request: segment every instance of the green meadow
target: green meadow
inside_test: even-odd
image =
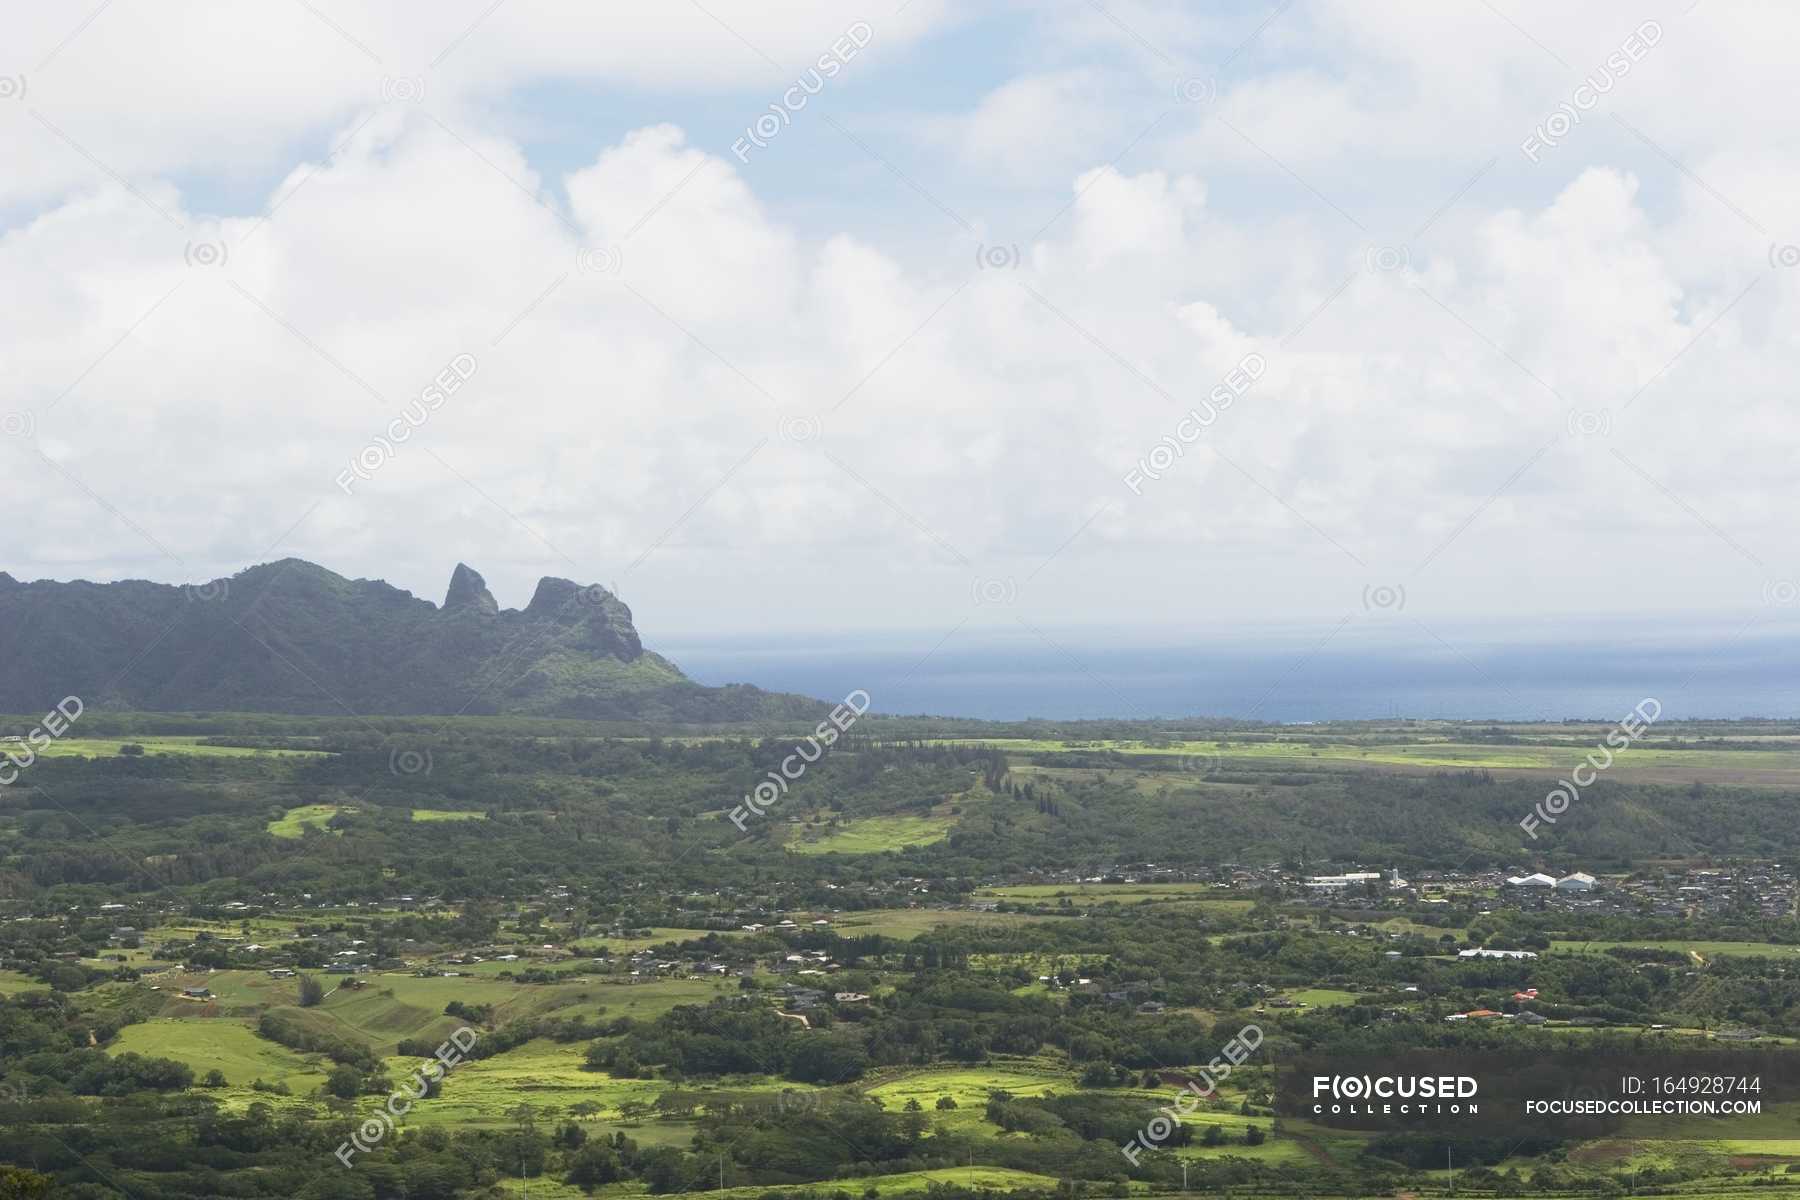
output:
[[[71,736],[54,742],[38,751],[39,756],[48,758],[61,757],[103,758],[117,756],[122,745],[131,744],[143,747],[147,755],[169,755],[206,758],[309,758],[326,756],[329,752],[303,749],[273,749],[202,744],[200,736],[135,736],[115,738],[85,738]]]
[[[794,852],[806,854],[872,854],[900,850],[910,846],[925,845],[940,841],[949,836],[960,818],[954,814],[908,814],[833,821],[825,826],[801,825],[792,827],[788,848]]]
[[[261,1037],[248,1025],[232,1019],[179,1019],[160,1018],[125,1027],[108,1050],[113,1054],[131,1053],[175,1059],[192,1067],[197,1080],[218,1069],[232,1086],[245,1089],[256,1080],[285,1083],[295,1095],[306,1095],[324,1083],[331,1064],[324,1056],[301,1054]]]
[[[300,838],[307,828],[324,830],[328,821],[341,812],[357,812],[354,807],[331,804],[312,804],[289,809],[279,818],[268,823],[267,832],[273,836],[287,838]]]

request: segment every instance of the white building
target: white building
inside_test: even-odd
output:
[[[1581,872],[1575,872],[1556,881],[1554,886],[1559,890],[1570,891],[1585,891],[1592,890],[1596,884],[1596,879],[1591,875]]]
[[[1404,879],[1400,878],[1396,869],[1391,869],[1386,872],[1363,871],[1336,875],[1325,875],[1309,877],[1306,881],[1306,887],[1317,889],[1340,889],[1385,879],[1390,888],[1399,888],[1408,886]]]
[[[1362,883],[1378,880],[1382,877],[1379,872],[1355,872],[1338,875],[1326,875],[1310,877],[1306,882],[1307,887],[1322,889],[1339,889]]]
[[[1523,887],[1555,887],[1557,883],[1555,878],[1543,873],[1534,873],[1529,875],[1509,878],[1507,882],[1508,886]]]

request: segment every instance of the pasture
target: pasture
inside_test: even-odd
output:
[[[323,1084],[332,1064],[321,1055],[302,1054],[258,1036],[248,1024],[229,1019],[197,1020],[159,1018],[124,1027],[107,1050],[111,1054],[131,1053],[177,1060],[192,1068],[197,1082],[212,1070],[219,1070],[233,1087],[244,1089],[247,1096],[262,1096],[248,1089],[258,1078],[270,1084],[285,1083],[293,1094],[304,1097]]]
[[[788,849],[801,854],[870,854],[901,850],[907,847],[935,843],[948,837],[960,818],[954,814],[934,812],[930,814],[903,814],[839,820],[820,826],[802,824],[791,827]]]
[[[281,817],[269,822],[266,827],[266,832],[273,836],[285,838],[301,838],[307,828],[325,831],[327,822],[341,812],[353,813],[358,810],[353,807],[331,804],[313,804],[288,809]]]
[[[295,749],[271,749],[203,744],[199,736],[136,736],[109,738],[88,738],[71,736],[51,743],[38,751],[40,757],[108,758],[117,756],[122,745],[131,744],[143,747],[146,755],[163,755],[206,758],[309,758],[326,756],[326,751]]]

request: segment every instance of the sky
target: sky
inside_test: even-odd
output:
[[[91,7],[0,2],[0,504],[0,568],[21,579],[204,581],[289,555],[439,599],[457,561],[480,569],[503,606],[522,606],[544,574],[608,584],[633,607],[646,638],[1108,628],[1151,643],[1181,631],[1376,626],[1453,651],[1454,631],[1638,623],[1768,632],[1800,616],[1791,509],[1800,337],[1800,150],[1791,81],[1800,10],[1742,0],[1387,0],[1278,2],[673,0],[621,6],[534,0],[106,0]]]

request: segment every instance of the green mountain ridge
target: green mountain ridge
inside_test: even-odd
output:
[[[807,717],[827,707],[817,700],[740,685],[709,687],[692,682],[672,662],[643,647],[628,607],[606,588],[545,576],[523,610],[501,609],[477,571],[458,563],[441,607],[380,580],[349,579],[305,560],[290,558],[249,568],[229,578],[184,587],[132,579],[103,585],[84,581],[23,583],[0,571],[0,711],[34,713],[74,694],[90,707],[139,710],[386,714],[515,714],[619,720],[742,721]]]

